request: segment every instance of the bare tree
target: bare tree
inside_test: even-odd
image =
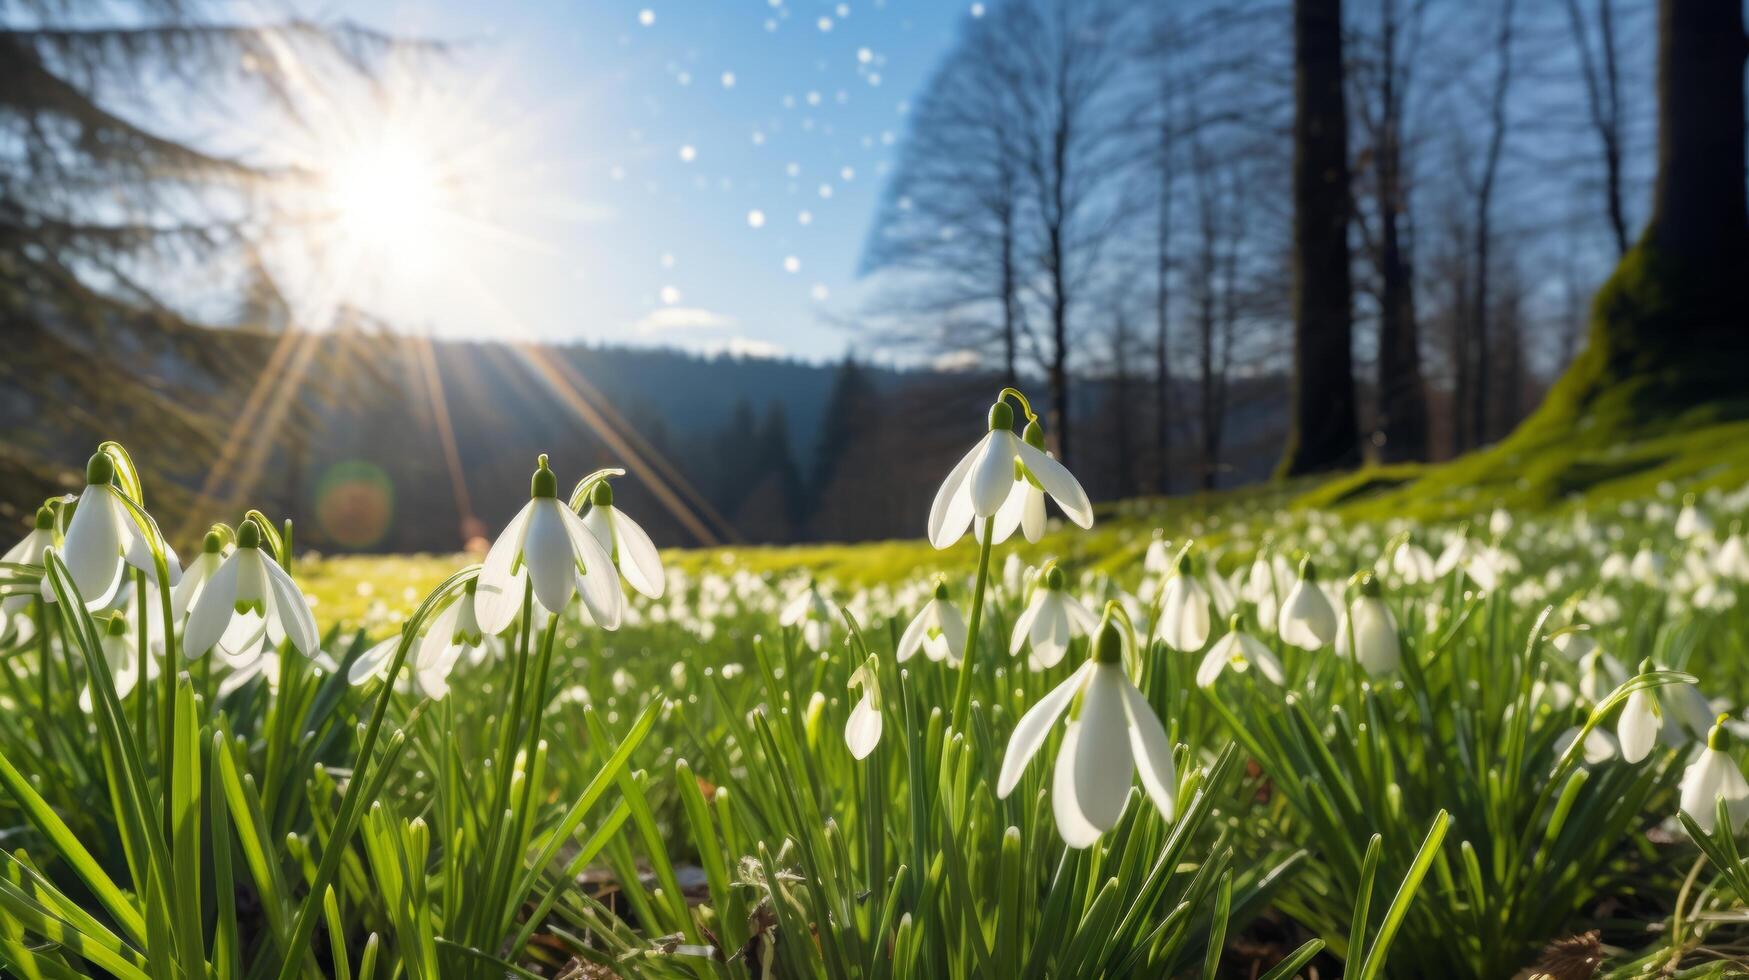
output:
[[[1295,91],[1293,187],[1294,215],[1293,301],[1295,337],[1289,436],[1278,474],[1292,476],[1353,466],[1360,459],[1352,360],[1352,293],[1347,224],[1351,213],[1347,148],[1347,115],[1343,79],[1343,25],[1341,0],[1296,0],[1293,6]]]
[[[887,341],[934,352],[996,354],[1005,383],[1016,381],[1024,312],[1020,301],[1021,111],[1012,83],[1018,68],[1009,63],[1005,33],[994,20],[972,19],[961,42],[934,75],[914,114],[898,166],[861,262],[865,273],[886,273],[894,285],[882,293],[871,313],[883,325]]]
[[[1028,281],[1036,303],[1044,309],[1042,328],[1049,340],[1038,345],[1050,389],[1053,438],[1058,456],[1071,460],[1070,367],[1077,297],[1100,260],[1101,252],[1126,214],[1116,190],[1132,162],[1132,121],[1119,83],[1133,51],[1125,34],[1131,7],[1109,0],[1017,0],[998,9],[1019,69],[1009,79],[1025,120],[1020,146],[1032,268]]]
[[[1614,0],[1596,0],[1595,40],[1578,0],[1566,0],[1567,11],[1580,61],[1581,76],[1585,89],[1589,123],[1597,136],[1604,169],[1603,191],[1606,214],[1619,256],[1627,252],[1630,242],[1623,200],[1623,154],[1625,115],[1620,83],[1621,73],[1615,23]]]
[[[1366,57],[1351,58],[1351,79],[1359,96],[1354,101],[1367,144],[1360,158],[1370,174],[1371,222],[1363,211],[1359,224],[1377,280],[1376,297],[1379,318],[1376,385],[1376,429],[1380,437],[1379,457],[1388,462],[1426,459],[1428,445],[1428,411],[1415,303],[1412,246],[1409,240],[1410,196],[1404,149],[1408,104],[1427,0],[1413,0],[1404,11],[1397,0],[1379,0],[1375,38]]]
[[[1495,47],[1496,67],[1488,100],[1486,145],[1473,187],[1473,278],[1475,293],[1471,303],[1470,345],[1475,364],[1466,446],[1480,445],[1490,441],[1489,415],[1492,360],[1490,350],[1490,249],[1493,243],[1492,208],[1510,121],[1510,93],[1513,80],[1515,0],[1501,0]]]

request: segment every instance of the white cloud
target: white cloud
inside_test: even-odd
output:
[[[981,359],[977,352],[970,350],[960,350],[943,353],[939,355],[932,360],[930,365],[933,370],[944,372],[962,372],[977,369],[981,364]]]
[[[737,323],[733,317],[696,307],[666,306],[652,310],[633,325],[633,329],[640,334],[653,335],[681,331],[706,331],[731,329]]]

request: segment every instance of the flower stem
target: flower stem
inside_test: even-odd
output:
[[[43,717],[42,742],[44,759],[52,759],[52,737],[55,730],[51,705],[53,665],[48,626],[46,601],[39,594],[33,601],[39,656],[39,679],[41,700],[40,705]]]
[[[972,603],[967,625],[966,647],[956,691],[953,721],[962,731],[969,725],[968,714],[971,695],[971,681],[985,595],[987,588],[992,547],[994,515],[984,520],[980,544],[980,554]]]

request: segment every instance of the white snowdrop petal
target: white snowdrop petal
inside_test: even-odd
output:
[[[571,512],[554,498],[539,498],[534,501],[523,543],[523,556],[534,595],[548,612],[561,612],[568,605],[576,586],[576,549],[564,515]],[[584,533],[595,547],[600,548],[585,528]]]
[[[1072,722],[1066,729],[1053,775],[1052,794],[1053,815],[1060,835],[1068,846],[1077,849],[1087,848],[1097,841],[1102,831],[1085,816],[1075,795],[1075,778],[1074,759],[1079,750],[1082,722]]]
[[[298,652],[309,658],[319,651],[320,639],[313,613],[305,597],[287,572],[270,558],[261,554],[260,563],[270,589],[275,620],[282,625],[286,637]]]
[[[1081,734],[1073,756],[1075,796],[1081,811],[1090,823],[1104,831],[1115,826],[1126,807],[1134,770],[1124,689],[1126,681],[1119,666],[1101,664],[1096,666],[1089,679],[1080,714]]]
[[[234,605],[240,566],[238,556],[242,552],[233,552],[212,575],[191,608],[182,636],[185,655],[190,659],[197,658],[212,648],[224,634],[234,615]]]
[[[1009,430],[993,430],[983,441],[984,448],[967,477],[974,513],[979,520],[993,517],[1008,497],[1014,482],[1013,464],[1016,446],[1023,444]]]
[[[1661,723],[1656,703],[1652,695],[1647,690],[1638,690],[1629,695],[1617,723],[1617,736],[1621,746],[1623,757],[1628,763],[1637,763],[1646,758],[1655,742]]]
[[[928,527],[929,540],[935,548],[942,549],[951,545],[962,537],[974,514],[970,498],[962,491],[968,475],[982,453],[988,437],[973,446],[959,461],[939,488],[931,508]]]
[[[613,526],[617,535],[621,572],[632,587],[650,599],[660,599],[665,592],[666,578],[659,551],[642,527],[616,508],[613,514]]]
[[[1093,521],[1093,510],[1087,494],[1076,479],[1060,462],[1022,440],[1016,440],[1023,464],[1070,519],[1082,528],[1091,528]]]
[[[1081,687],[1093,663],[1088,662],[1031,707],[1018,721],[1005,750],[997,788],[998,798],[1006,798],[1017,783],[1026,766],[1045,741],[1051,728]]]
[[[877,745],[882,732],[883,719],[881,714],[873,705],[870,699],[865,695],[855,705],[847,721],[845,732],[846,743],[853,757],[859,760],[866,758]]]
[[[520,610],[525,589],[524,579],[519,569],[513,570],[520,552],[535,501],[531,500],[512,519],[488,551],[476,583],[475,616],[483,632],[492,635],[502,633],[514,623]]]
[[[1164,818],[1169,821],[1174,818],[1177,783],[1172,745],[1160,720],[1140,691],[1119,672],[1118,677],[1124,697],[1129,724],[1130,743],[1139,777],[1144,789]]]

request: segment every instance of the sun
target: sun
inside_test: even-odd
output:
[[[389,133],[364,145],[353,147],[338,156],[328,168],[324,180],[339,246],[355,252],[362,261],[413,264],[427,260],[440,245],[444,213],[453,204],[446,190],[446,179],[433,146],[407,134]]]

